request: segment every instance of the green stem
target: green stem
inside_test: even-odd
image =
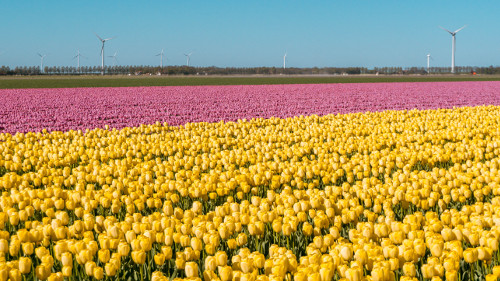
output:
[[[140,271],[141,281],[145,280],[143,278],[143,265],[140,265]]]

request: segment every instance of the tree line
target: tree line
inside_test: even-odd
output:
[[[161,68],[157,66],[107,66],[105,69],[105,74],[110,75],[142,75],[146,74],[155,75],[254,75],[277,75],[281,74],[292,75],[344,75],[367,74],[427,74],[427,69],[424,67],[411,67],[407,68],[399,67],[375,67],[371,69],[363,67],[329,67],[295,68],[293,67],[284,69],[277,67],[250,67],[244,68],[228,67],[224,68],[215,66],[207,67],[175,66],[168,66]],[[0,69],[0,75],[97,75],[101,73],[101,66],[82,66],[79,68],[71,66],[45,66],[42,72],[39,66],[26,66],[11,68],[3,65]],[[490,66],[486,67],[459,66],[455,68],[455,72],[461,74],[467,73],[488,74],[500,74],[500,67]],[[437,74],[444,74],[452,72],[449,67],[431,67],[428,73]]]

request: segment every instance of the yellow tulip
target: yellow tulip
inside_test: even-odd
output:
[[[492,270],[493,275],[498,276],[496,277],[500,277],[500,265],[496,265],[498,266],[494,266]]]
[[[99,267],[97,266],[93,268],[93,273],[92,275],[95,279],[100,280],[104,277],[104,272],[102,267]]]
[[[42,263],[35,268],[35,272],[38,279],[42,280],[46,280],[50,274],[50,269],[52,268],[47,265]]]
[[[134,263],[141,265],[145,263],[146,259],[146,253],[143,251],[132,251],[131,256]]]
[[[222,251],[217,251],[219,252],[215,253],[215,257],[217,266],[223,266],[227,265],[227,258],[228,258],[226,253]]]
[[[14,268],[9,271],[9,279],[13,281],[20,281],[22,280],[21,273],[18,269]]]
[[[157,253],[159,254],[155,254],[154,259],[155,264],[160,266],[164,264],[165,260],[165,255],[162,253]]]
[[[455,270],[451,270],[453,271],[447,271],[445,275],[446,281],[454,281],[458,280],[458,272]]]
[[[218,266],[218,271],[221,281],[227,281],[232,280],[233,274],[232,268],[229,266],[220,266],[219,268]]]
[[[197,277],[198,277],[198,267],[197,263],[193,262],[187,262],[185,265],[185,271],[186,277],[190,278]]]
[[[27,274],[31,272],[31,270],[32,262],[30,258],[26,257],[21,257],[19,260],[19,270],[21,274]]]
[[[478,252],[476,248],[468,248],[463,252],[464,260],[468,263],[473,263],[477,261],[478,259]]]
[[[110,257],[110,253],[108,249],[102,249],[98,251],[98,258],[100,262],[105,264],[106,263],[109,261]]]
[[[64,277],[68,277],[72,276],[72,269],[74,269],[70,266],[63,266],[62,269],[62,274]]]

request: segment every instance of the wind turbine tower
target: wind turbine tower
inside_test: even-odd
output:
[[[188,54],[184,54],[187,58],[187,65],[189,68],[190,57],[192,54],[192,52]]]
[[[113,58],[113,66],[115,66],[117,62],[117,52],[115,52],[114,55],[110,56],[107,57]]]
[[[75,59],[76,57],[77,61],[77,69],[79,73],[80,71],[80,57],[82,56],[79,50],[77,50],[77,55],[72,58]]]
[[[163,68],[163,62],[164,50],[162,49],[160,53],[155,56],[160,56],[160,68]]]
[[[37,53],[41,59],[40,71],[42,74],[44,70],[43,67],[43,63],[44,59],[46,56],[46,54],[42,55],[39,53]]]
[[[100,40],[102,44],[101,51],[101,59],[102,57],[101,66],[101,75],[104,75],[104,48],[105,42],[110,40],[114,38],[115,37],[108,38],[106,39],[102,39],[101,37],[96,34],[95,34],[99,40]]]
[[[286,68],[286,59],[287,53],[286,51],[283,57],[283,70],[287,69]]]
[[[427,72],[429,75],[430,71],[430,61],[431,55],[429,54],[425,55],[427,56]]]
[[[440,26],[439,27],[444,30],[448,32],[451,36],[452,34],[452,56],[451,69],[451,73],[455,73],[455,58],[456,40],[456,34],[467,26],[468,25],[464,25],[464,26],[458,29],[453,32],[446,29]]]

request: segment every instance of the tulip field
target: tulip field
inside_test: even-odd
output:
[[[135,280],[253,280],[321,281],[330,280],[366,281],[419,280],[498,280],[500,272],[500,82],[445,82],[441,83],[347,84],[238,86],[44,89],[0,90],[0,264],[0,280]]]

